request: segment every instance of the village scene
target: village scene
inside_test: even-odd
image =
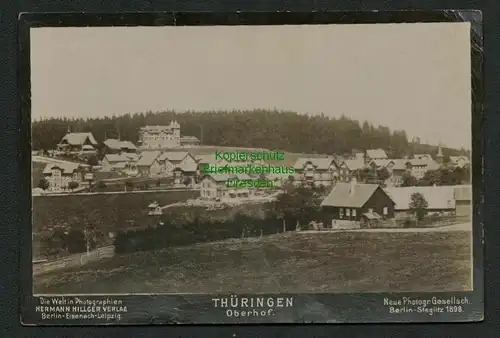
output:
[[[473,286],[473,180],[477,175],[471,140],[471,99],[470,27],[463,24],[408,24],[243,26],[34,28],[30,33],[31,139],[31,180],[24,181],[32,195],[31,215],[33,292],[37,295],[66,294],[320,294],[471,291]],[[235,166],[262,170],[230,171]]]
[[[110,138],[98,143],[92,133],[72,132],[68,131],[54,150],[33,151],[33,162],[44,169],[34,179],[39,182],[33,189],[33,195],[61,195],[105,192],[143,192],[151,190],[199,190],[199,197],[190,201],[211,208],[219,208],[237,203],[262,202],[276,197],[286,190],[286,185],[297,186],[321,187],[330,192],[320,205],[337,209],[330,223],[314,225],[334,229],[344,222],[349,227],[361,226],[362,221],[369,227],[371,222],[411,216],[411,209],[419,209],[427,215],[445,215],[470,216],[471,210],[470,160],[467,155],[447,156],[446,160],[440,145],[435,154],[414,154],[410,157],[398,158],[389,158],[384,149],[354,150],[349,157],[334,155],[318,155],[299,157],[292,163],[295,170],[294,175],[272,174],[258,174],[254,179],[263,178],[270,180],[276,189],[231,189],[227,185],[227,179],[238,174],[224,173],[204,173],[203,167],[213,165],[224,166],[231,162],[216,158],[215,152],[199,155],[189,149],[195,147],[203,149],[198,138],[193,136],[181,136],[181,127],[175,120],[166,125],[144,126],[138,131],[140,140],[138,146],[131,141]],[[161,214],[163,209],[155,200],[145,207],[151,215]],[[446,169],[450,178],[445,183],[433,180],[432,174]],[[238,165],[256,165],[255,161],[238,161]],[[371,201],[366,205],[378,188],[383,192]],[[262,151],[262,149],[234,148],[241,151]],[[251,175],[239,174],[240,178],[252,179]],[[349,199],[357,200],[353,205],[349,206]],[[265,165],[265,160],[258,160],[258,165]],[[410,206],[412,201],[421,207]],[[364,197],[358,202],[358,194]]]
[[[215,152],[219,149],[240,152],[262,152],[270,149],[202,145],[199,137],[183,135],[181,126],[176,120],[169,120],[163,125],[148,125],[137,128],[137,142],[122,139],[117,129],[108,132],[117,136],[100,141],[90,132],[72,132],[69,127],[54,149],[41,149],[32,151],[34,212],[34,275],[56,273],[62,269],[87,266],[94,261],[109,260],[119,252],[115,247],[120,234],[162,229],[169,235],[165,223],[178,215],[174,210],[182,208],[184,216],[189,213],[196,221],[201,222],[195,214],[220,213],[227,215],[236,213],[241,216],[241,207],[245,208],[244,216],[265,212],[266,216],[259,216],[266,224],[261,228],[239,224],[237,233],[228,237],[253,238],[292,232],[305,234],[362,231],[421,231],[425,230],[470,232],[472,211],[471,167],[469,152],[462,150],[456,155],[445,154],[441,145],[426,147],[434,150],[427,153],[416,153],[398,158],[389,156],[390,149],[354,149],[348,154],[317,154],[285,153],[286,160],[278,164],[286,163],[294,169],[293,175],[273,174],[206,173],[202,167],[209,165],[227,166],[228,161],[216,158]],[[83,202],[106,197],[113,198],[120,195],[133,197],[131,212],[117,210],[121,214],[130,214],[130,220],[116,215],[113,220],[95,210],[84,210],[94,204]],[[69,219],[60,219],[61,215],[51,215],[51,210],[37,210],[42,201],[61,201],[62,206],[70,198],[80,199],[80,204],[70,208],[80,208],[85,215],[74,223],[76,215],[67,210]],[[265,179],[272,182],[271,187],[235,189],[227,185],[228,178],[245,179]],[[237,161],[238,165],[266,165],[264,160],[249,162]],[[37,224],[37,215],[50,222],[46,228]],[[152,250],[147,247],[122,248],[123,251]],[[418,138],[407,144],[411,148],[419,148]],[[165,196],[180,196],[172,200],[168,198],[163,202]],[[217,217],[208,216],[211,222],[217,222]],[[276,221],[269,221],[266,217],[275,217]],[[171,246],[177,243],[159,244]],[[115,224],[102,224],[110,221]]]

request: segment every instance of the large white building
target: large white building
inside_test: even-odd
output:
[[[192,147],[200,144],[200,141],[195,136],[181,136],[180,125],[177,121],[172,121],[169,125],[161,125],[152,126],[150,125],[140,128],[139,133],[139,143],[141,144],[141,148],[150,149],[158,149],[182,147]]]
[[[74,163],[68,163],[52,164],[47,164],[43,171],[43,178],[48,182],[48,186],[46,190],[58,192],[59,191],[66,191],[71,189],[70,182],[79,183],[75,186],[81,185],[84,178],[84,171],[80,164]]]
[[[164,148],[179,147],[181,138],[180,133],[180,125],[176,121],[172,121],[169,125],[163,126],[158,125],[156,126],[147,126],[140,128],[139,133],[139,142],[143,148],[148,148],[153,149]]]

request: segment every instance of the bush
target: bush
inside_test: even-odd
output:
[[[234,219],[218,221],[203,220],[199,218],[190,219],[183,222],[164,221],[164,225],[154,228],[139,229],[130,231],[119,231],[115,237],[114,242],[116,253],[127,253],[139,251],[146,251],[160,249],[170,247],[188,245],[203,242],[210,242],[234,238],[260,236],[260,234],[266,235],[275,234],[281,227],[281,220],[277,219],[260,219],[250,216],[238,214]]]
[[[74,229],[69,232],[66,238],[66,243],[68,250],[69,254],[86,252],[86,242],[84,233],[80,230]]]
[[[49,182],[44,178],[43,178],[39,181],[38,186],[38,188],[40,188],[44,190],[47,190],[49,187]]]

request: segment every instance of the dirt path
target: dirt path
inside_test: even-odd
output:
[[[33,265],[33,274],[34,276],[42,274],[46,272],[63,269],[69,267],[77,266],[81,266],[91,262],[106,258],[112,258],[115,254],[113,245],[111,245],[94,250],[88,253],[74,254],[55,260]]]
[[[365,229],[353,229],[345,230],[323,231],[302,231],[298,233],[316,233],[335,232],[339,231],[346,232],[439,232],[462,231],[472,231],[472,222],[467,222],[465,223],[455,224],[446,226],[429,228],[387,228]]]

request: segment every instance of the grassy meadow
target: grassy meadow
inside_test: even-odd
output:
[[[257,238],[237,239],[167,249],[154,252],[142,252],[117,256],[80,267],[51,272],[35,277],[35,293],[248,293],[258,292],[269,293],[301,293],[400,292],[455,291],[471,289],[471,233],[466,231],[448,232],[393,233],[387,232],[341,232],[314,234],[286,233]]]

